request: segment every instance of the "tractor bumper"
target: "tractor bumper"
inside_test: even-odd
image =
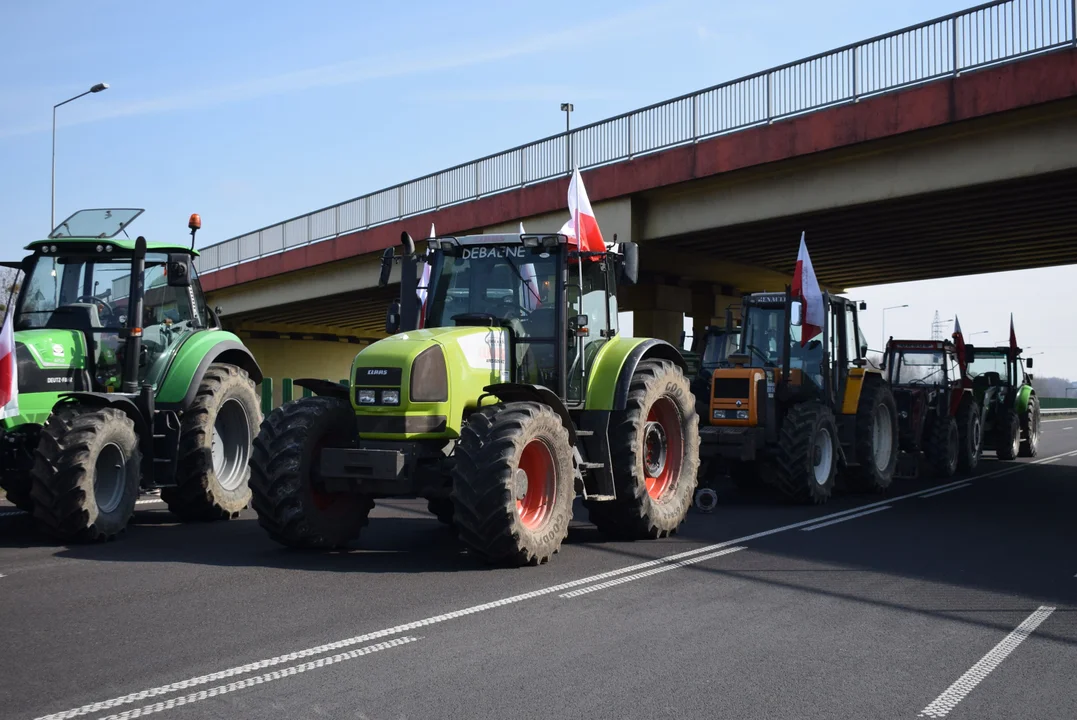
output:
[[[718,457],[730,460],[737,460],[747,462],[753,461],[765,445],[765,436],[762,428],[754,427],[734,427],[706,426],[700,428],[701,456]]]
[[[360,448],[325,448],[321,451],[318,473],[328,491],[359,492],[370,495],[381,496],[447,494],[448,478],[444,462],[446,455],[440,443],[416,442],[394,443],[366,443]],[[440,487],[446,492],[437,492]]]

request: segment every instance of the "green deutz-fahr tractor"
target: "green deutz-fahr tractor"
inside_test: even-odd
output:
[[[581,493],[591,521],[609,536],[626,539],[660,538],[676,531],[693,499],[698,463],[698,432],[695,405],[679,352],[666,341],[622,337],[618,332],[616,282],[636,282],[638,246],[623,242],[621,252],[578,252],[564,234],[506,234],[432,238],[423,257],[405,232],[401,257],[388,249],[383,257],[382,284],[386,284],[393,261],[401,262],[401,299],[389,309],[386,338],[362,350],[353,361],[350,387],[317,380],[296,380],[318,395],[289,403],[269,414],[254,444],[251,482],[254,508],[270,536],[286,546],[333,548],[357,538],[377,497],[424,497],[432,514],[455,527],[466,546],[490,563],[516,566],[545,563],[566,538],[576,495]],[[426,261],[430,280],[420,288],[417,267]]]
[[[64,542],[109,540],[126,528],[141,490],[159,488],[171,511],[186,521],[232,518],[248,505],[250,443],[261,421],[260,400],[253,383],[262,379],[257,362],[235,335],[222,330],[216,312],[207,307],[192,265],[194,237],[201,218],[190,217],[191,246],[118,237],[143,210],[135,209],[96,209],[76,211],[45,239],[26,246],[33,252],[22,261],[3,264],[25,273],[14,311],[19,415],[2,420],[0,435],[0,482],[12,503],[33,515],[40,527]]]
[[[1033,457],[1037,455],[1040,426],[1040,403],[1031,383],[1031,375],[1025,372],[1025,368],[1032,369],[1032,358],[1021,359],[1021,349],[1007,346],[991,347],[979,347],[967,346],[969,359],[967,374],[972,380],[973,392],[984,413],[983,432],[983,449],[994,449],[1000,460],[1012,460],[1018,457]]]

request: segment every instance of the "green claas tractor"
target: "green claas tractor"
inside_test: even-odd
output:
[[[625,539],[659,538],[673,533],[684,519],[693,498],[698,462],[698,432],[695,405],[679,351],[666,341],[622,337],[618,331],[617,282],[636,282],[638,251],[634,243],[621,243],[621,252],[580,252],[561,234],[503,234],[432,238],[421,257],[405,232],[400,257],[390,248],[383,257],[382,284],[386,284],[394,261],[401,265],[401,294],[387,315],[387,337],[361,350],[353,362],[350,387],[319,380],[295,380],[317,395],[291,402],[270,413],[254,443],[251,482],[254,508],[269,536],[288,547],[341,547],[358,536],[376,499],[397,496],[424,497],[432,514],[455,527],[465,546],[489,563],[514,566],[546,563],[566,538],[576,496],[581,494],[591,521],[608,536]],[[418,265],[426,263],[430,280],[419,286]]]
[[[1033,358],[1021,358],[1021,349],[1007,346],[991,347],[968,347],[969,357],[967,372],[972,381],[973,392],[984,412],[983,435],[983,449],[994,449],[999,460],[1012,460],[1018,457],[1033,457],[1037,455],[1040,429],[1040,403],[1031,382],[1033,377],[1024,368],[1032,369]]]
[[[261,421],[260,401],[254,383],[262,378],[257,362],[236,336],[221,329],[218,314],[207,306],[192,264],[194,239],[201,218],[190,217],[191,246],[126,238],[126,229],[142,209],[95,209],[78,211],[58,226],[47,239],[30,243],[25,260],[3,264],[25,273],[13,311],[19,414],[3,420],[0,429],[0,481],[10,501],[33,516],[40,527],[63,542],[110,540],[126,528],[141,490],[159,489],[170,510],[184,520],[227,519],[236,515],[249,504],[249,461],[252,439]]]

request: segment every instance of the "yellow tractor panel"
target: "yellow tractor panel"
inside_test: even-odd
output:
[[[854,367],[849,369],[844,396],[841,409],[841,414],[846,415],[855,415],[858,409],[860,396],[864,380],[866,373],[864,368],[858,368]]]
[[[759,422],[758,391],[758,383],[765,382],[765,372],[757,368],[735,367],[715,370],[712,376],[709,421],[713,425],[744,427],[756,426]]]

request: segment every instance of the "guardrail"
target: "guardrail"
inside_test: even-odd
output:
[[[371,193],[205,247],[195,264],[200,274],[322,240],[567,175],[574,165],[587,169],[628,160],[638,156],[880,94],[986,66],[1077,44],[1077,0],[998,0],[630,112]]]

